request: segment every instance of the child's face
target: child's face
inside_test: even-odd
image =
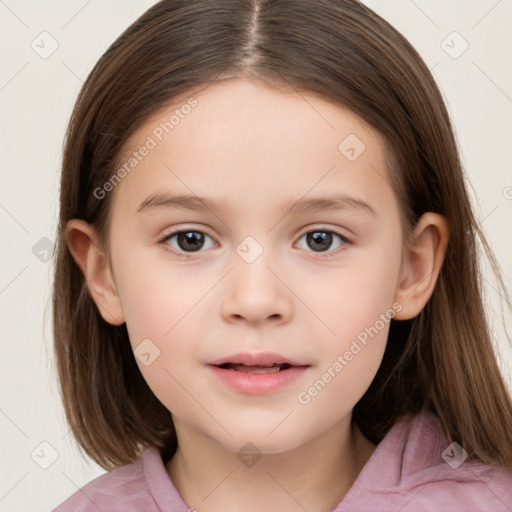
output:
[[[395,300],[400,278],[402,242],[399,210],[385,166],[383,141],[355,115],[313,95],[276,92],[254,82],[238,80],[211,85],[175,114],[189,99],[165,109],[144,124],[130,140],[137,162],[114,190],[110,244],[113,275],[133,349],[144,343],[136,352],[138,365],[151,389],[179,423],[236,451],[249,440],[262,451],[279,452],[295,448],[344,422],[373,379],[384,354],[390,319],[401,307]],[[207,364],[240,353],[253,354],[274,353],[305,366],[286,383],[277,386],[275,373],[251,377],[239,372],[230,383],[221,378],[228,370],[215,370]],[[160,207],[137,210],[153,194],[169,196],[187,195],[206,197],[217,205],[215,210]],[[342,208],[286,213],[297,200],[323,199],[340,196],[367,203],[368,207],[345,200]],[[162,244],[159,240],[177,230],[193,233],[188,238],[176,236]],[[234,388],[243,377],[255,379],[251,388]],[[161,128],[174,114],[172,130]],[[329,238],[330,229],[347,238],[347,243],[334,234]],[[318,231],[316,238],[305,234]]]

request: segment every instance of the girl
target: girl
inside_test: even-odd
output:
[[[104,54],[83,86],[68,128],[62,168],[59,235],[53,300],[55,348],[62,395],[70,426],[83,451],[108,471],[75,493],[57,511],[325,511],[512,511],[512,402],[497,365],[483,305],[477,250],[479,239],[497,272],[497,267],[470,206],[450,120],[431,73],[412,46],[384,20],[355,0],[163,0],[144,13]]]

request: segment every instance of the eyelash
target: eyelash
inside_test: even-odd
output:
[[[347,237],[338,232],[331,229],[328,229],[321,227],[304,232],[299,238],[299,240],[308,234],[317,232],[333,234],[339,237],[343,243],[343,245],[332,251],[321,252],[307,251],[318,255],[323,258],[335,256],[344,250],[346,245],[352,243]],[[178,252],[175,250],[170,248],[167,242],[180,233],[187,233],[192,232],[204,234],[213,240],[213,237],[212,237],[203,231],[194,229],[181,229],[165,235],[158,240],[158,243],[163,246],[164,250],[169,251],[180,257],[187,258],[197,253],[202,252],[201,250],[187,253],[185,252]]]

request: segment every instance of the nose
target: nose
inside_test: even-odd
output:
[[[287,282],[287,278],[281,268],[276,262],[275,258],[270,256],[269,251],[265,251],[254,261],[249,263],[236,255],[233,261],[235,268],[228,274],[224,290],[221,310],[224,318],[231,322],[246,322],[254,325],[258,325],[270,321],[277,325],[290,321],[293,309],[292,299],[293,295]]]

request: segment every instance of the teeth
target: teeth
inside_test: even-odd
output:
[[[271,373],[280,371],[280,365],[275,365],[271,367],[259,366],[234,365],[233,366],[234,370],[243,372],[248,373]]]
[[[272,373],[280,371],[284,367],[290,366],[286,364],[275,364],[271,366],[252,365],[234,364],[230,363],[226,365],[223,365],[225,368],[246,373]]]

